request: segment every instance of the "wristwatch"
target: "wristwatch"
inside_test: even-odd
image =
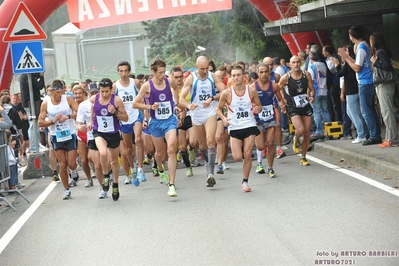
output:
[[[118,114],[118,110],[115,110],[114,115],[116,116]]]

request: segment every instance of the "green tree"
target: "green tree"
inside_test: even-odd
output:
[[[232,10],[209,13],[167,18],[149,21],[143,23],[147,32],[146,37],[151,38],[151,50],[150,55],[153,57],[159,56],[167,61],[171,64],[179,64],[191,57],[187,64],[193,65],[196,54],[193,53],[198,45],[208,48],[200,54],[206,55],[218,65],[225,59],[235,60],[235,48],[245,51],[246,54],[253,59],[259,60],[263,58],[267,55],[289,58],[289,51],[286,45],[280,36],[270,37],[265,37],[263,29],[263,24],[267,21],[261,13],[245,0],[234,0]]]
[[[180,64],[189,58],[194,56],[197,46],[207,47],[214,35],[209,22],[209,14],[200,14],[196,15],[191,15],[168,18],[161,19],[143,22],[147,33],[144,37],[152,39],[150,43],[151,47],[150,56],[163,58],[165,60],[170,64]],[[208,49],[203,53],[209,57],[210,53]],[[194,58],[191,58],[190,63],[192,64]]]
[[[216,35],[223,36],[222,39],[223,43],[226,43],[245,51],[248,56],[255,60],[263,59],[266,56],[276,56],[286,58],[290,55],[288,48],[283,40],[280,36],[265,36],[263,28],[264,23],[267,22],[266,18],[253,6],[245,0],[237,0],[233,2],[233,8],[230,10],[220,12],[213,14],[214,31]]]

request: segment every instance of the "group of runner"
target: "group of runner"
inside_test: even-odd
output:
[[[262,162],[264,146],[267,146],[267,174],[272,178],[277,176],[273,168],[276,146],[279,159],[285,156],[281,150],[281,135],[280,122],[281,112],[288,112],[296,129],[293,147],[294,153],[300,153],[302,148],[301,165],[309,165],[306,159],[306,151],[309,144],[312,110],[310,103],[315,95],[309,73],[301,71],[299,58],[295,56],[290,59],[292,70],[281,77],[273,71],[268,56],[258,65],[256,71],[260,78],[251,85],[246,83],[245,65],[237,63],[227,68],[223,67],[216,69],[204,55],[197,58],[195,71],[185,73],[180,67],[174,67],[166,76],[166,62],[156,58],[150,65],[152,75],[146,80],[131,77],[131,65],[125,61],[119,62],[117,69],[120,79],[114,83],[107,77],[86,86],[77,84],[71,89],[75,98],[65,95],[65,84],[60,80],[54,80],[49,89],[49,96],[44,99],[38,120],[39,127],[49,127],[50,152],[54,152],[59,164],[59,176],[65,189],[63,199],[69,199],[71,195],[70,187],[75,185],[79,178],[76,160],[78,154],[87,179],[86,186],[93,186],[90,164],[93,164],[94,172],[100,186],[99,200],[107,198],[110,187],[113,200],[119,200],[119,169],[121,164],[126,174],[125,184],[131,183],[138,185],[146,180],[143,163],[146,154],[149,159],[154,158],[153,171],[154,176],[159,176],[160,182],[168,186],[167,194],[171,197],[177,197],[175,186],[178,148],[187,170],[187,176],[193,176],[192,164],[196,157],[197,148],[204,159],[207,172],[207,188],[216,186],[215,169],[215,160],[217,164],[217,174],[223,174],[227,168],[225,164],[229,138],[234,161],[244,161],[241,189],[245,192],[251,191],[248,180],[252,165],[252,149],[256,145],[258,162],[256,172],[265,173]],[[53,181],[58,181],[58,172],[54,173]],[[52,168],[56,171],[56,162],[52,160]],[[164,168],[167,160],[168,175]]]

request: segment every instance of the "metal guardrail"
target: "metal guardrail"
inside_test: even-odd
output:
[[[23,197],[28,203],[30,202],[18,189],[14,189],[10,190],[8,185],[8,181],[10,178],[10,173],[8,155],[8,140],[6,131],[2,130],[0,130],[0,195],[2,193],[11,193],[13,192],[17,193]],[[0,196],[0,200],[5,201],[11,209],[12,208],[16,212],[16,208],[4,197]],[[4,185],[4,189],[1,188]]]

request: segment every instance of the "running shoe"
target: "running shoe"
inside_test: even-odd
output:
[[[119,187],[117,186],[115,187],[113,187],[112,190],[112,198],[115,202],[116,201],[118,200],[120,195],[119,191]]]
[[[250,192],[251,190],[250,186],[249,186],[248,182],[242,182],[241,187],[242,191],[245,192]]]
[[[63,200],[67,200],[71,198],[71,192],[68,188],[67,190],[65,190],[63,198]]]
[[[208,177],[207,182],[207,187],[214,187],[214,186],[216,183],[216,181],[212,174],[211,173]]]
[[[272,178],[278,177],[276,176],[278,175],[274,172],[273,168],[271,168],[269,167],[267,172],[269,177]]]
[[[301,153],[300,152],[300,147],[299,143],[294,136],[293,141],[293,151],[297,154]]]
[[[71,171],[71,175],[72,179],[76,182],[78,182],[79,178],[79,174],[77,170],[76,169]]]
[[[132,179],[132,183],[136,186],[139,186],[140,184],[140,180],[136,177]]]
[[[102,183],[102,189],[106,192],[108,192],[110,183],[110,177],[109,175],[105,175]]]
[[[128,185],[126,184],[131,184],[131,178],[128,176],[126,176],[124,183],[124,184]]]
[[[67,184],[71,187],[77,186],[77,182],[75,181],[71,178],[69,178],[69,183]]]
[[[159,170],[156,168],[152,168],[153,176],[155,177],[159,176]]]
[[[278,148],[276,154],[276,158],[278,159],[282,158],[286,156],[286,154],[283,150],[282,148]]]
[[[364,138],[361,138],[357,137],[356,139],[352,141],[352,144],[357,144],[361,143],[366,140],[368,139]]]
[[[217,174],[224,174],[224,170],[222,165],[218,165],[217,168]]]
[[[174,184],[170,184],[168,188],[168,193],[167,191],[168,196],[173,197],[177,197],[176,189]]]
[[[100,199],[104,199],[108,197],[107,194],[107,192],[102,189],[101,188],[100,193],[98,197]]]
[[[151,163],[151,159],[149,159],[146,155],[143,161],[144,166],[145,165],[149,165]]]
[[[303,158],[300,158],[300,165],[305,166],[309,166],[310,164],[305,157],[301,157]]]
[[[165,171],[161,172],[159,172],[160,184],[163,184],[168,185],[169,183],[169,178],[167,174],[166,175]]]
[[[25,188],[25,184],[19,183],[16,185],[17,189],[21,189]]]
[[[262,164],[260,163],[257,164],[256,172],[260,174],[264,174],[265,172],[265,170]]]
[[[186,176],[188,177],[193,176],[193,172],[192,167],[188,167],[187,170]]]
[[[224,170],[230,169],[230,166],[228,165],[227,164],[225,161],[222,163],[223,169]]]
[[[53,172],[53,178],[52,176],[53,180],[53,181],[58,182],[56,181],[60,181],[60,179],[58,175],[58,172],[56,171]]]
[[[137,178],[138,178],[140,182],[146,182],[147,180],[143,171],[144,170],[140,170],[137,174]]]
[[[91,178],[89,180],[88,178],[85,184],[85,187],[92,187],[93,185],[93,181]]]
[[[388,141],[390,140],[385,139],[383,143],[379,144],[379,147],[383,148],[392,147],[396,147],[397,145],[396,143],[392,142]]]

